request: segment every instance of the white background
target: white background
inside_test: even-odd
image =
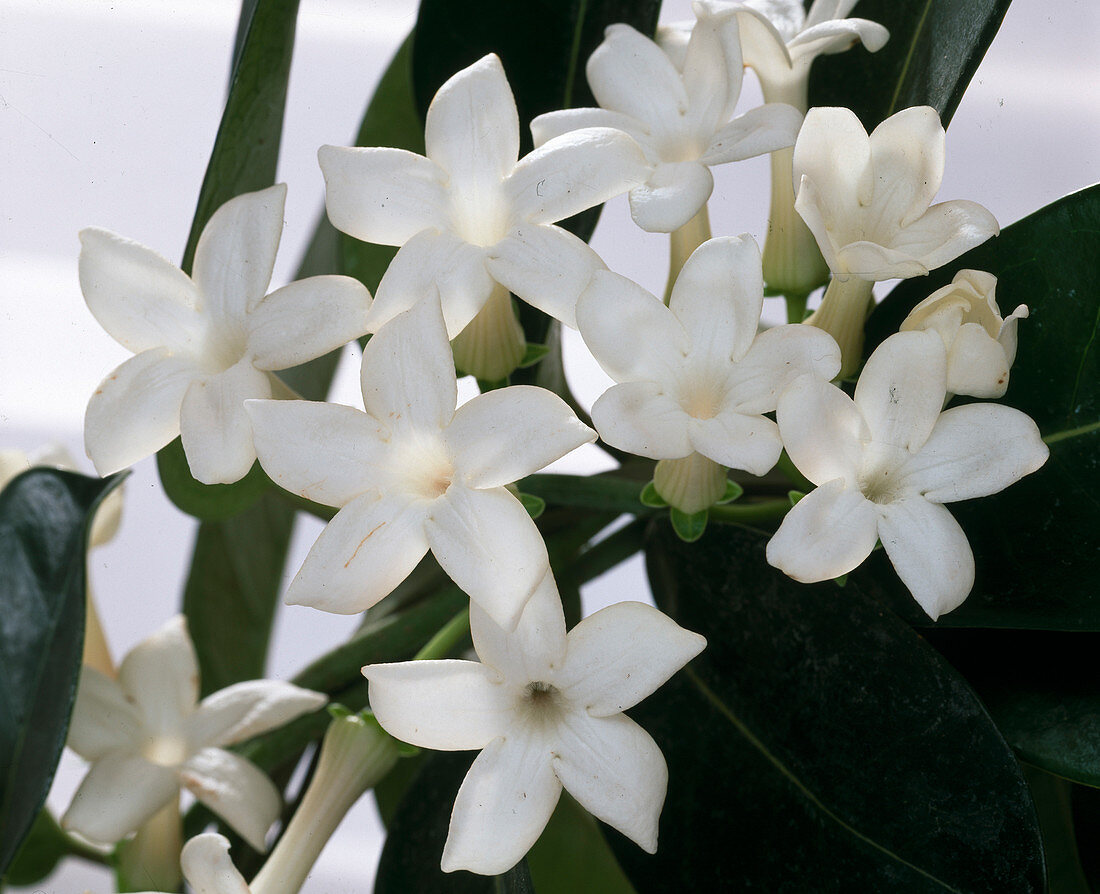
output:
[[[218,0],[4,0],[0,20],[0,448],[34,449],[58,441],[80,457],[84,403],[104,374],[129,356],[98,327],[83,304],[76,278],[77,232],[87,225],[105,227],[177,259],[182,251],[222,107],[237,15],[236,3]],[[939,199],[969,198],[990,208],[1003,225],[1100,178],[1100,7],[1090,0],[1017,0],[949,128],[947,171]],[[272,287],[289,281],[323,201],[323,183],[314,157],[319,144],[348,145],[378,77],[416,18],[412,0],[302,0],[279,175],[289,186],[284,237]],[[128,483],[124,524],[117,541],[93,555],[95,589],[116,659],[176,611],[195,527],[162,497],[152,459],[138,464]],[[381,842],[373,807],[366,799],[353,811],[325,852],[305,890],[325,894],[367,890]],[[623,198],[608,205],[593,243],[609,265],[660,294],[666,273],[667,238],[642,233],[631,225]],[[767,161],[759,159],[721,168],[710,209],[715,235],[749,232],[761,239],[766,223]],[[273,644],[271,676],[286,678],[351,629],[356,621],[300,607],[281,608]],[[594,584],[586,594],[589,606],[645,595],[642,568],[637,560]],[[74,863],[32,890],[63,893],[111,887],[108,873]],[[586,402],[596,398],[606,381],[573,340],[570,353],[572,378]],[[51,804],[62,810],[82,771],[78,760],[65,760]],[[349,352],[333,399],[356,404],[356,357]],[[309,523],[298,530],[289,569],[294,572],[320,527]],[[690,17],[688,2],[666,2],[665,21]],[[597,452],[573,460],[571,468],[597,468]],[[743,98],[745,105],[760,101],[749,75]]]

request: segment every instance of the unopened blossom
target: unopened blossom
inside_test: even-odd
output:
[[[531,123],[536,145],[579,127],[610,126],[630,134],[644,150],[650,166],[648,178],[629,192],[632,217],[645,231],[672,232],[686,225],[704,208],[714,186],[710,167],[759,155],[793,144],[801,122],[801,113],[788,105],[772,102],[734,117],[743,79],[743,62],[736,14],[706,0],[692,4],[697,20],[682,54],[669,55],[656,43],[626,24],[612,25],[586,65],[588,83],[601,108],[560,110],[539,116]]]
[[[945,133],[935,109],[926,106],[904,109],[880,123],[869,136],[854,113],[844,108],[814,108],[809,111],[794,150],[793,168],[797,191],[795,207],[814,235],[833,276],[821,306],[807,322],[830,332],[842,347],[845,376],[856,369],[860,358],[864,321],[872,300],[872,282],[925,275],[1000,232],[993,214],[975,202],[957,200],[930,205],[941,184],[946,156]]]
[[[278,485],[309,500],[341,509],[321,534],[289,588],[286,601],[338,613],[360,613],[386,596],[409,574],[429,549],[452,579],[500,624],[512,626],[549,566],[545,545],[529,514],[505,486],[540,469],[596,436],[553,392],[531,386],[511,386],[479,395],[456,410],[457,392],[454,366],[439,301],[431,295],[387,323],[364,347],[361,376],[365,412],[332,404],[302,401],[248,402],[261,466]]]
[[[502,374],[506,376],[522,357],[524,344],[507,292],[572,326],[574,302],[593,271],[605,266],[587,243],[553,224],[619,194],[645,180],[646,166],[640,150],[628,136],[605,127],[590,128],[553,140],[519,160],[519,120],[515,101],[498,56],[490,54],[450,78],[439,90],[427,111],[425,137],[427,158],[401,149],[322,147],[318,156],[325,180],[328,217],[337,229],[366,242],[402,246],[381,281],[368,323],[372,332],[409,307],[433,283],[439,289],[449,338],[458,337],[483,309],[495,319],[479,324],[490,345],[455,346],[460,369],[483,378],[500,378],[501,351],[514,351]]]
[[[608,444],[658,461],[656,489],[667,502],[689,514],[706,508],[723,495],[728,466],[762,476],[775,465],[783,449],[777,425],[762,414],[773,411],[780,393],[804,373],[828,382],[839,370],[840,353],[829,334],[810,327],[786,325],[758,332],[763,299],[759,249],[749,235],[711,239],[693,252],[676,280],[668,306],[633,282],[610,272],[598,272],[577,305],[579,330],[598,363],[618,383],[597,400],[591,413],[599,434]]]
[[[230,842],[223,836],[216,833],[203,833],[189,840],[182,850],[180,860],[183,876],[196,894],[258,894],[249,887],[229,856]],[[141,894],[159,894],[159,892],[141,892]]]
[[[85,419],[85,446],[98,471],[106,476],[156,452],[180,435],[192,476],[205,484],[234,482],[246,474],[256,459],[243,400],[287,395],[288,391],[273,373],[317,358],[364,334],[370,295],[358,281],[345,276],[316,276],[267,293],[282,229],[286,187],[282,184],[231,199],[214,213],[198,241],[191,277],[153,250],[98,228],[81,231],[80,284],[89,309],[106,331],[135,356],[108,374],[90,400]]]
[[[66,744],[92,764],[60,824],[96,842],[113,843],[137,829],[163,807],[177,800],[182,786],[238,832],[254,849],[265,850],[264,835],[279,813],[282,801],[272,781],[253,764],[224,748],[285,724],[324,705],[327,696],[278,681],[257,680],[234,684],[199,701],[198,665],[184,616],[177,616],[125,656],[115,681],[86,666],[82,672]]]
[[[795,466],[818,487],[792,508],[767,546],[767,561],[798,581],[811,582],[839,577],[860,565],[880,540],[902,581],[932,620],[960,605],[972,589],[976,567],[967,537],[943,503],[992,495],[1041,467],[1050,454],[1034,422],[1021,411],[997,404],[973,403],[941,411],[946,391],[947,361],[941,338],[933,331],[897,333],[884,341],[869,359],[857,383],[854,400],[837,387],[806,376],[796,382],[779,399],[777,417],[784,444]]]
[[[471,630],[479,661],[439,660],[365,666],[371,707],[382,727],[399,739],[433,750],[482,750],[459,788],[441,861],[443,871],[462,869],[488,875],[503,873],[517,863],[537,840],[555,808],[563,787],[590,813],[623,833],[649,853],[656,852],[658,821],[667,788],[667,768],[659,747],[643,729],[622,713],[653,692],[706,646],[705,638],[678,626],[655,608],[636,602],[620,602],[589,616],[566,635],[563,611],[552,576],[548,574],[512,633],[502,630],[475,605],[471,606]]]
[[[901,325],[900,330],[933,330],[940,335],[947,351],[947,389],[949,393],[985,398],[1000,398],[1008,388],[1009,371],[1015,358],[1017,346],[1017,321],[1029,316],[1027,305],[1020,305],[1006,318],[1002,318],[995,297],[997,278],[991,274],[975,270],[960,270],[949,285],[938,290],[917,305]]]

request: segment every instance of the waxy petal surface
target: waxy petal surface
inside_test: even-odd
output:
[[[627,25],[617,24],[606,28],[605,39],[590,56],[586,65],[588,83],[599,105],[604,108],[629,115],[652,126],[664,121],[677,119],[688,110],[688,96],[679,72],[658,45]]]
[[[525,606],[515,630],[511,632],[505,631],[473,602],[470,609],[471,634],[475,649],[482,663],[500,672],[510,685],[523,687],[532,682],[558,682],[566,652],[566,629],[561,599],[552,572],[548,572]]]
[[[252,763],[237,755],[219,748],[206,748],[191,757],[180,772],[181,782],[208,808],[223,819],[256,850],[261,853],[267,850],[265,842],[266,833],[281,811],[282,800],[272,781]]]
[[[96,761],[113,751],[132,751],[140,747],[142,734],[142,717],[135,705],[128,700],[117,682],[88,666],[83,666],[81,672],[66,744],[81,757],[89,761]]]
[[[717,130],[700,158],[701,162],[708,165],[721,164],[750,158],[794,145],[802,124],[803,116],[792,106],[781,103],[770,103],[747,111]]]
[[[673,459],[686,456],[694,451],[688,432],[691,417],[683,410],[679,403],[658,384],[650,382],[629,382],[613,386],[597,400],[592,409],[593,423],[605,442],[628,452],[653,459]]]
[[[632,218],[637,225],[648,232],[673,232],[688,223],[705,205],[713,190],[713,177],[708,167],[697,161],[685,161],[658,164],[644,184],[630,190],[629,199]]]
[[[195,894],[250,894],[249,887],[229,857],[229,841],[218,833],[204,833],[189,840],[182,850],[180,860],[182,872]]]
[[[689,428],[689,439],[695,451],[725,466],[747,471],[754,475],[762,476],[772,469],[779,460],[783,446],[776,423],[760,415],[747,415],[725,408],[711,418],[703,419],[691,418]]]
[[[784,445],[794,465],[814,484],[823,485],[837,478],[854,487],[859,473],[863,447],[871,439],[871,432],[857,406],[843,391],[830,383],[807,375],[796,380],[778,399],[777,420]]]
[[[75,794],[71,805],[60,821],[64,829],[76,832],[95,842],[112,844],[135,830],[174,798],[178,798],[179,780],[176,769],[153,764],[135,755],[119,753],[108,755],[94,763]]]
[[[191,740],[204,746],[228,746],[280,727],[300,716],[318,709],[327,703],[328,697],[279,680],[253,680],[233,684],[203,699],[188,724]]]
[[[801,376],[805,374],[827,383],[840,371],[841,355],[835,340],[827,333],[814,327],[797,324],[784,324],[758,333],[747,353],[742,357],[731,371],[729,376],[730,398],[739,413],[758,414],[775,411],[780,396]]]
[[[178,614],[128,653],[119,668],[118,682],[122,690],[136,705],[144,721],[146,734],[173,736],[182,734],[185,720],[197,704],[199,689],[197,657],[187,629],[186,619]]]

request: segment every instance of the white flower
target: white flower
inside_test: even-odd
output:
[[[946,392],[946,355],[941,340],[935,332],[903,332],[886,339],[868,361],[857,383],[854,401],[835,386],[808,377],[798,380],[779,400],[777,418],[785,446],[796,467],[818,487],[791,509],[766,549],[768,561],[798,581],[813,582],[841,576],[861,564],[880,539],[902,581],[932,620],[960,605],[974,582],[974,560],[965,534],[943,503],[991,495],[1042,466],[1049,453],[1034,422],[1020,411],[996,404],[974,403],[940,412]]]
[[[319,276],[293,283],[265,296],[281,235],[286,186],[280,185],[231,199],[212,216],[198,242],[191,278],[152,250],[98,228],[81,231],[80,284],[89,309],[110,336],[137,355],[107,375],[89,402],[85,422],[85,446],[99,473],[106,475],[126,467],[181,437],[192,475],[202,483],[232,483],[245,475],[255,460],[243,399],[268,397],[286,390],[271,371],[289,368],[320,356],[364,334],[370,295],[359,282],[343,276]]]
[[[881,122],[869,137],[855,114],[846,108],[811,108],[795,145],[793,167],[797,191],[795,207],[813,233],[832,273],[872,281],[924,275],[1000,232],[996,220],[985,208],[973,202],[958,200],[930,205],[942,182],[946,153],[945,133],[935,110],[926,106],[905,109]]]
[[[184,617],[177,616],[126,655],[115,681],[86,666],[82,671],[67,745],[92,764],[61,824],[96,842],[114,843],[133,831],[178,796],[181,784],[259,850],[265,850],[264,835],[280,811],[280,797],[274,785],[256,766],[223,748],[280,726],[325,704],[327,696],[278,681],[257,680],[234,684],[198,702],[199,686],[197,662]]]
[[[249,401],[260,464],[277,484],[308,499],[341,509],[321,534],[287,592],[287,601],[338,613],[357,613],[380,601],[410,573],[429,548],[453,580],[500,623],[511,627],[546,571],[548,560],[543,539],[522,504],[504,486],[540,469],[596,436],[553,392],[531,386],[515,386],[484,393],[458,408],[455,372],[439,302],[432,295],[388,323],[364,348],[361,378],[365,413],[348,407],[302,401]]]
[[[402,246],[379,286],[368,322],[372,332],[409,307],[430,283],[439,287],[449,337],[454,338],[476,317],[498,283],[524,301],[573,326],[573,304],[592,272],[605,266],[588,244],[552,223],[604,202],[645,178],[645,163],[637,146],[623,134],[604,128],[590,129],[555,140],[519,160],[519,120],[514,99],[498,56],[491,54],[453,76],[440,89],[427,111],[425,135],[427,158],[396,148],[345,148],[323,145],[318,155],[326,183],[327,215],[338,230],[368,242]]]
[[[707,1],[693,4],[697,20],[681,60],[672,59],[656,43],[625,24],[612,25],[605,31],[605,39],[589,59],[586,68],[589,85],[601,108],[563,110],[539,116],[531,123],[536,145],[568,131],[591,126],[610,126],[629,133],[642,147],[652,168],[645,183],[629,191],[631,213],[636,223],[647,231],[671,232],[683,226],[704,207],[714,187],[710,166],[747,158],[792,145],[802,120],[797,109],[772,102],[733,118],[741,90],[743,66],[736,14]]]
[[[253,892],[233,863],[229,855],[230,843],[224,836],[214,833],[203,833],[189,840],[182,850],[180,862],[184,877],[195,894],[259,894],[258,890]],[[141,892],[141,894],[158,894],[158,892]]]
[[[651,459],[670,460],[700,454],[718,464],[762,475],[776,464],[783,447],[776,424],[762,415],[775,409],[779,394],[800,375],[810,373],[826,382],[836,374],[840,363],[839,350],[830,336],[812,327],[783,325],[758,333],[763,297],[759,250],[748,235],[709,240],[697,249],[686,262],[672,290],[669,306],[628,279],[608,272],[598,272],[578,303],[577,316],[582,337],[603,369],[618,383],[597,400],[592,411],[594,424],[606,443]],[[706,507],[682,504],[658,486],[663,497],[687,513]],[[722,468],[718,497],[726,483]]]
[[[1006,319],[1002,319],[995,297],[997,278],[991,274],[974,270],[960,270],[950,283],[916,305],[901,325],[900,330],[934,330],[940,335],[947,351],[947,389],[949,393],[985,398],[1001,398],[1007,390],[1010,368],[1015,358],[1017,346],[1017,321],[1029,316],[1027,305],[1019,305]]]
[[[444,871],[464,869],[484,874],[503,873],[521,859],[542,833],[564,786],[583,807],[652,853],[656,850],[658,820],[667,785],[667,768],[658,746],[646,732],[622,713],[651,693],[705,647],[705,638],[683,629],[654,608],[635,602],[621,602],[595,613],[566,635],[562,608],[552,576],[548,574],[512,634],[499,629],[476,605],[471,606],[471,632],[480,663],[460,660],[423,661],[365,666],[372,709],[383,728],[399,739],[434,750],[481,750],[457,794],[441,864]]]

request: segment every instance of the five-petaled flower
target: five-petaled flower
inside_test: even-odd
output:
[[[83,668],[68,736],[68,746],[93,764],[61,821],[63,826],[97,842],[114,843],[133,831],[179,795],[181,785],[235,829],[255,850],[265,850],[264,834],[279,815],[281,799],[273,783],[255,765],[224,748],[280,726],[325,704],[327,697],[280,681],[256,680],[234,684],[199,701],[199,681],[196,657],[184,617],[179,615],[127,654],[119,669],[117,682],[88,667]]]
[[[628,279],[609,272],[598,272],[577,305],[579,331],[602,368],[618,383],[596,401],[592,413],[595,427],[607,443],[641,456],[661,460],[656,477],[657,490],[665,500],[688,514],[705,509],[724,493],[726,466],[762,475],[774,466],[783,450],[778,427],[762,414],[773,411],[784,388],[804,373],[828,382],[840,368],[840,352],[830,335],[811,327],[787,324],[758,333],[763,299],[759,250],[750,236],[711,239],[690,255],[675,283],[668,306]]]
[[[361,375],[365,413],[348,407],[305,401],[249,401],[256,446],[263,469],[283,488],[319,503],[342,508],[323,531],[288,590],[287,601],[342,614],[361,612],[391,592],[411,571],[430,548],[446,573],[500,624],[512,627],[549,566],[545,543],[525,508],[505,487],[597,437],[558,396],[542,388],[515,385],[479,395],[457,409],[456,374],[438,299],[433,294],[389,322],[364,348]]]
[[[243,400],[289,394],[273,372],[313,360],[364,334],[370,295],[364,286],[347,276],[314,276],[266,294],[281,236],[286,187],[280,185],[241,195],[220,206],[206,225],[198,242],[191,278],[152,250],[98,228],[81,231],[80,284],[89,309],[106,331],[135,356],[107,375],[88,403],[85,424],[85,448],[100,474],[114,473],[153,453],[180,436],[192,475],[205,484],[234,482],[246,474],[256,459]]]
[[[860,375],[853,400],[837,387],[808,376],[796,381],[778,401],[777,419],[786,449],[797,468],[818,487],[792,508],[767,546],[767,561],[798,581],[811,582],[838,577],[861,565],[880,539],[896,571],[922,608],[933,620],[960,605],[974,583],[974,560],[966,535],[943,503],[992,495],[1041,467],[1050,454],[1034,422],[1019,410],[995,404],[973,403],[941,412],[946,392],[947,361],[942,341],[934,331],[895,333],[877,348]]]
[[[697,19],[685,51],[670,57],[659,45],[624,23],[608,27],[604,41],[588,60],[586,69],[589,85],[601,108],[562,110],[541,115],[531,123],[536,145],[578,128],[601,126],[617,128],[631,135],[644,150],[650,165],[649,175],[628,193],[634,222],[647,231],[671,232],[685,225],[704,207],[713,189],[712,166],[756,156],[793,144],[803,117],[794,107],[771,102],[734,117],[743,79],[742,55],[736,14],[710,2],[693,3]]]
[[[589,616],[566,635],[563,611],[553,577],[549,573],[530,599],[514,632],[503,631],[475,605],[471,606],[471,633],[481,663],[461,660],[419,661],[365,666],[371,707],[382,727],[399,739],[434,750],[481,750],[457,794],[441,864],[444,871],[463,869],[488,875],[504,872],[520,860],[538,838],[554,810],[563,786],[584,808],[652,853],[656,850],[658,820],[666,792],[667,770],[662,753],[650,736],[622,712],[648,696],[705,647],[705,638],[682,628],[654,608],[635,602],[620,602]]]

